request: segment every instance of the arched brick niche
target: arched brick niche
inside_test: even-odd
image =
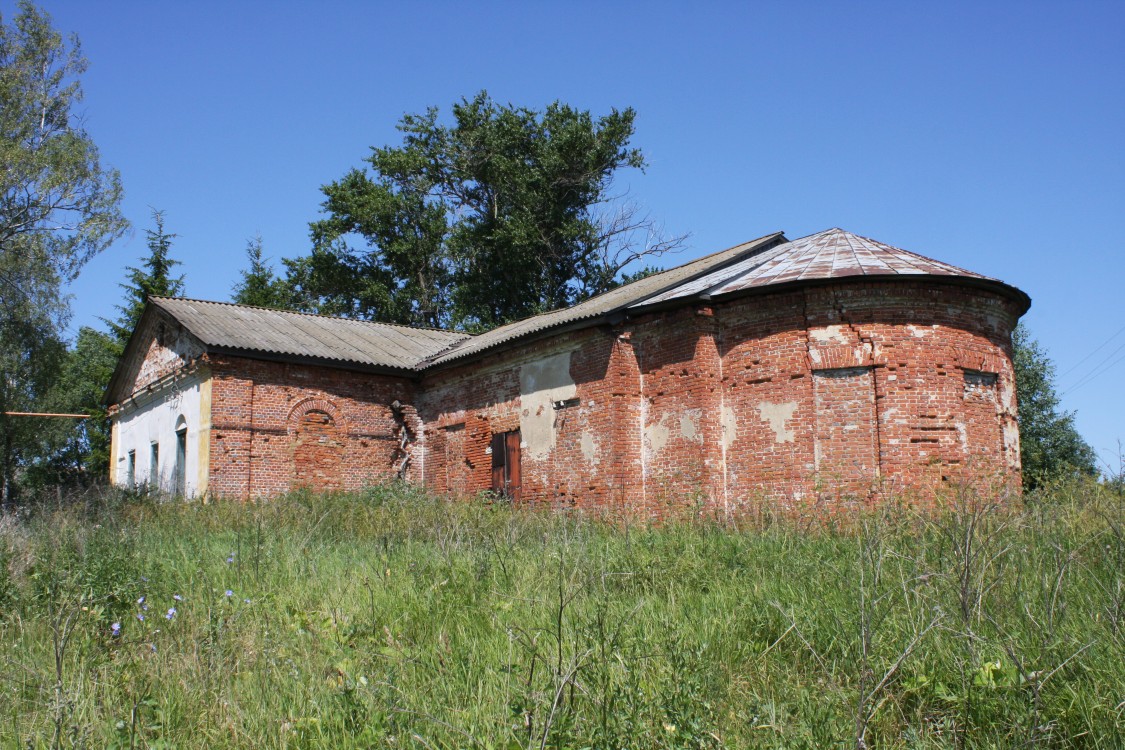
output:
[[[343,470],[347,431],[344,421],[337,407],[326,399],[310,398],[298,403],[291,411],[288,418],[288,432],[292,449],[292,487],[319,490],[335,490],[343,487]]]

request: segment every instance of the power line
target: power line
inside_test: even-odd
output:
[[[1125,343],[1114,350],[1104,359],[1092,368],[1076,382],[1072,386],[1061,392],[1061,395],[1071,392],[1087,384],[1114,367],[1117,364],[1125,359],[1125,354],[1116,359],[1113,359],[1118,353],[1125,349]]]
[[[1067,370],[1059,375],[1060,378],[1064,377],[1068,374],[1073,371],[1103,348],[1111,341],[1123,332],[1125,332],[1125,326],[1123,326],[1105,340],[1096,348],[1080,360]]]

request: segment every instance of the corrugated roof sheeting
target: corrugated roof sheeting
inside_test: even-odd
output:
[[[152,303],[167,312],[207,346],[306,357],[413,371],[425,359],[468,337],[466,334],[288,312],[223,303],[177,298],[154,297]]]
[[[724,266],[748,253],[753,253],[779,239],[784,239],[782,232],[777,232],[698,259],[683,265],[617,288],[589,299],[570,308],[549,312],[509,324],[460,342],[430,360],[426,365],[438,365],[477,353],[504,342],[547,329],[620,311],[661,291],[717,267]]]
[[[172,315],[207,346],[344,362],[416,372],[478,354],[504,343],[544,331],[625,312],[701,297],[707,298],[779,284],[863,276],[923,275],[967,278],[1003,287],[1026,299],[1026,295],[993,279],[835,228],[789,242],[779,231],[601,294],[572,307],[542,314],[503,326],[474,337],[460,333],[294,313],[231,304],[175,298],[152,298],[152,303]]]

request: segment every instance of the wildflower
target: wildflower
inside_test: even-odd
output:
[[[140,579],[141,581],[146,583],[149,582],[149,578],[144,576],[141,576]]]
[[[251,602],[252,601],[248,598],[246,598],[242,601],[246,604],[250,604]]]
[[[224,593],[227,598],[228,598],[232,597],[234,593],[233,590],[227,589]]]
[[[235,557],[234,553],[231,553],[226,560],[227,565],[228,564],[232,564],[234,561]]]
[[[176,610],[173,606],[173,608],[169,608],[165,616],[169,620],[173,619],[176,614]]]
[[[138,598],[137,603],[139,605],[143,605],[145,602],[146,597],[144,596],[140,596],[142,597]]]
[[[139,621],[143,621],[146,619],[145,618],[144,614],[140,613],[139,612],[136,616]]]
[[[121,630],[121,626],[120,622],[115,622],[111,624],[111,635],[114,637],[119,637]]]
[[[178,602],[183,600],[182,596],[178,594],[174,594],[172,598]]]
[[[152,652],[156,654],[157,648],[155,643],[151,643],[150,646]]]

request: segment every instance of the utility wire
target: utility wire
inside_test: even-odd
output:
[[[1125,360],[1125,354],[1116,359],[1113,359],[1118,353],[1125,349],[1125,343],[1114,350],[1104,359],[1092,368],[1076,382],[1060,394],[1061,395],[1071,392],[1087,384],[1115,366],[1120,362]]]
[[[1123,332],[1125,332],[1125,326],[1123,326],[1106,339],[1096,348],[1080,360],[1067,370],[1059,375],[1059,379],[1065,376],[1079,367],[1083,363],[1089,359],[1099,351],[1105,347],[1111,341]]]

